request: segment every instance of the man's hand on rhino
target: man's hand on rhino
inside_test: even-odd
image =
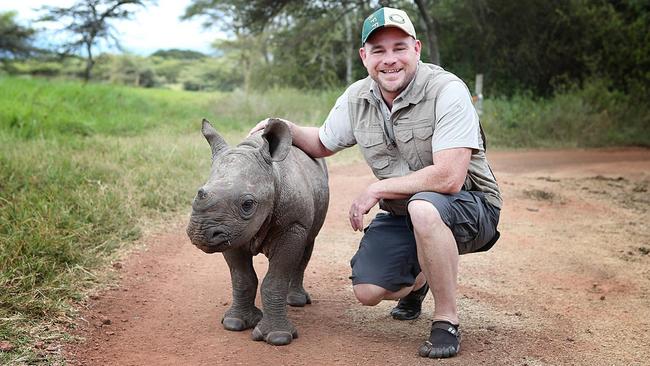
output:
[[[247,136],[248,138],[256,132],[264,129],[268,123],[269,119],[270,118],[265,118],[267,119],[262,120],[255,125],[249,132]]]
[[[247,136],[248,138],[256,132],[264,129],[267,125],[271,119],[276,119],[280,120],[284,122],[288,125],[290,133],[291,132],[292,132],[294,127],[294,123],[284,119],[280,118],[267,118],[263,120],[262,120],[255,125],[249,132]]]

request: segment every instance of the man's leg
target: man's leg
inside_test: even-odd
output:
[[[409,294],[411,291],[420,289],[426,282],[426,278],[422,272],[416,278],[415,283],[411,286],[404,287],[395,292],[390,291],[382,287],[372,284],[358,284],[353,286],[353,290],[356,297],[363,305],[370,306],[376,305],[383,300],[398,300]]]
[[[456,241],[450,229],[443,221],[437,209],[430,202],[419,200],[409,202],[408,209],[416,240],[418,257],[421,268],[431,288],[435,303],[433,320],[444,320],[456,325],[459,321],[456,302],[457,279],[459,254]]]
[[[409,294],[413,288],[420,288],[425,283],[425,279],[419,267],[415,242],[415,237],[404,216],[395,216],[379,212],[366,229],[358,250],[351,260],[353,289],[356,297],[362,305],[373,306],[384,300],[396,300]]]
[[[418,350],[419,356],[432,358],[451,357],[456,355],[460,349],[460,334],[458,330],[459,321],[456,300],[458,266],[459,254],[456,241],[452,232],[442,219],[438,210],[434,205],[426,201],[416,200],[410,202],[408,206],[409,214],[415,235],[419,262],[421,268],[431,287],[435,304],[432,328],[429,338]]]

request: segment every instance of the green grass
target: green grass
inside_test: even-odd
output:
[[[165,133],[193,133],[203,117],[208,118],[220,130],[242,132],[256,122],[269,116],[281,116],[307,124],[319,123],[325,116],[336,97],[336,93],[309,94],[293,90],[272,90],[263,95],[246,95],[240,92],[228,93],[202,93],[155,89],[130,88],[104,84],[83,84],[72,81],[49,81],[41,79],[25,79],[0,77],[0,128],[16,137],[29,139],[59,135],[93,136],[97,134],[115,136],[137,136],[155,128]]]
[[[208,174],[210,159],[209,147],[199,132],[201,118],[208,118],[230,143],[237,142],[257,121],[270,116],[282,117],[308,125],[318,125],[325,119],[339,92],[306,93],[301,91],[278,89],[261,94],[227,93],[206,93],[145,89],[57,80],[0,77],[0,340],[7,340],[18,347],[15,351],[0,354],[0,364],[54,362],[56,357],[32,348],[36,340],[55,343],[64,338],[74,316],[74,303],[84,299],[88,291],[106,282],[105,269],[121,250],[129,248],[153,222],[163,222],[189,210],[191,199]],[[566,92],[548,100],[536,100],[524,96],[486,101],[483,121],[491,144],[498,147],[554,146],[649,145],[647,104],[636,103],[629,97],[610,92],[600,92],[595,87]],[[359,158],[355,148],[334,157],[334,163]]]
[[[42,321],[55,323],[50,329],[59,331],[56,325],[65,326],[73,313],[70,301],[81,300],[85,291],[99,284],[94,270],[111,260],[117,249],[139,237],[148,220],[173,214],[180,208],[186,207],[209,164],[209,151],[198,138],[151,134],[135,137],[117,137],[95,136],[87,138],[40,139],[15,142],[15,138],[0,134],[0,230],[0,320],[0,336],[27,348],[32,344],[33,327],[40,327]]]

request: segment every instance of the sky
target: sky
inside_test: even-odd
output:
[[[144,56],[148,55],[159,49],[169,49],[174,48],[194,50],[205,53],[212,53],[210,45],[217,38],[226,38],[225,34],[216,27],[206,30],[202,29],[200,17],[186,22],[178,19],[192,0],[157,0],[157,5],[151,5],[137,10],[132,20],[112,22],[117,30],[119,39],[122,46],[128,52]],[[30,25],[36,28],[42,28],[40,24],[29,24],[36,18],[37,12],[33,11],[44,5],[66,7],[74,4],[75,0],[0,0],[0,12],[13,10],[18,13],[17,18],[18,23],[22,25]]]

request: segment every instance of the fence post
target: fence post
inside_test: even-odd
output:
[[[483,112],[483,105],[482,107],[483,100],[483,96],[482,92],[483,86],[483,74],[476,74],[475,83],[475,96],[472,98],[474,103],[475,108],[479,116],[481,116]]]

